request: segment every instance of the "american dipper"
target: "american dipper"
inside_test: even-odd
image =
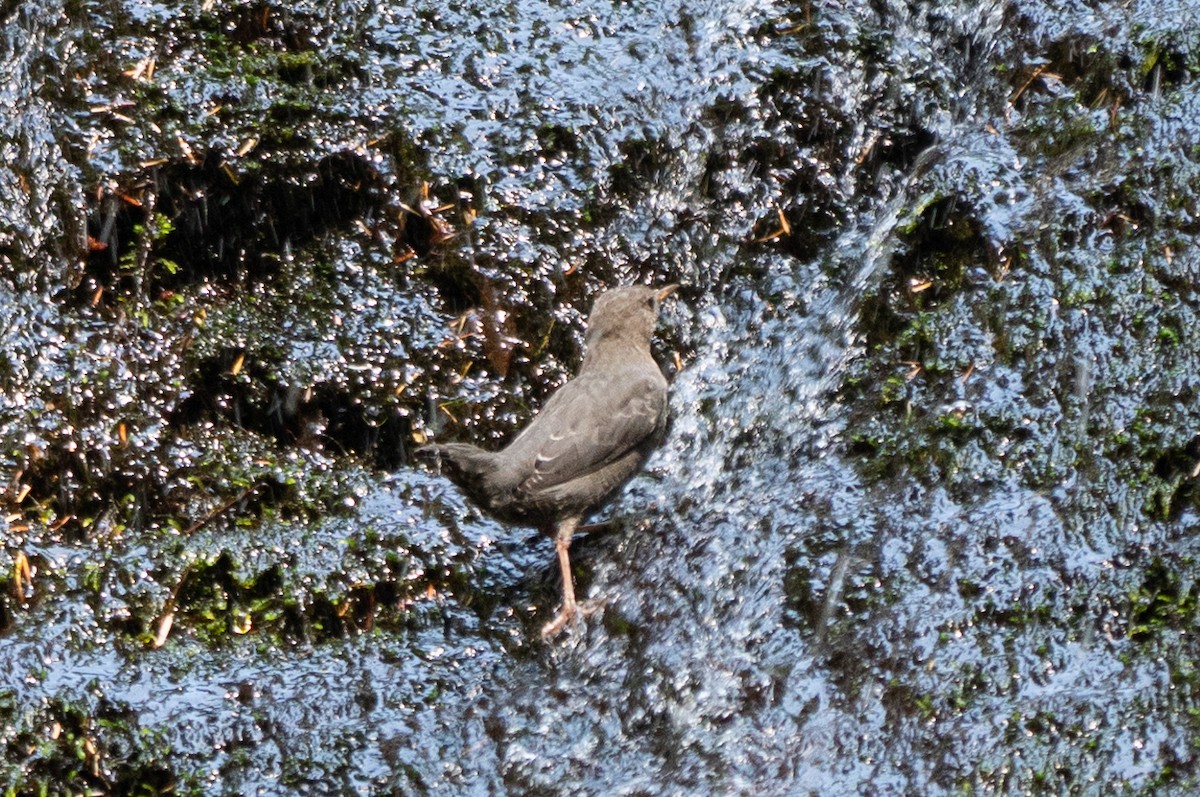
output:
[[[466,443],[433,444],[420,449],[443,459],[447,476],[484,510],[502,522],[536,527],[554,539],[562,578],[563,601],[560,613],[541,630],[544,639],[558,634],[581,611],[576,603],[568,553],[572,536],[584,517],[611,497],[642,465],[665,429],[668,384],[649,351],[660,302],[679,286],[671,285],[661,288],[638,286],[617,288],[604,293],[594,302],[585,338],[586,354],[576,377],[554,393],[534,419],[504,449],[492,453]]]

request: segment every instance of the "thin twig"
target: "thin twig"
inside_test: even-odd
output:
[[[190,535],[201,529],[258,490],[261,485],[257,483],[253,484],[237,496],[211,512],[204,518],[195,522],[183,532],[185,536]]]

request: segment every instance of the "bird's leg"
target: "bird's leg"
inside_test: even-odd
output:
[[[569,548],[572,537],[582,518],[572,517],[560,522],[555,534],[555,545],[561,573],[563,597],[562,606],[557,616],[543,627],[541,634],[543,639],[552,638],[562,631],[566,624],[574,620],[577,612],[577,607],[569,558]]]

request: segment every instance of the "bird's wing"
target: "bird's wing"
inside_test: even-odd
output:
[[[559,390],[523,434],[525,444],[533,446],[535,454],[532,473],[519,486],[523,492],[532,493],[547,489],[587,474],[617,459],[642,443],[659,429],[665,416],[667,393],[660,375],[653,373],[623,379],[601,374],[582,375]]]

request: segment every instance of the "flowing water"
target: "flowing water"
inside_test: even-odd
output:
[[[1197,782],[1200,698],[1195,530],[1200,520],[1200,270],[1196,263],[1198,4],[627,2],[252,6],[46,2],[5,10],[0,246],[0,460],[6,472],[5,596],[0,604],[0,781],[15,793],[779,795],[1191,793]],[[520,426],[578,362],[588,301],[605,286],[629,281],[682,282],[662,321],[656,351],[672,376],[672,429],[646,469],[603,514],[614,522],[574,544],[577,587],[604,611],[548,646],[536,634],[558,595],[550,547],[538,534],[490,522],[408,451],[428,435],[498,444]]]

